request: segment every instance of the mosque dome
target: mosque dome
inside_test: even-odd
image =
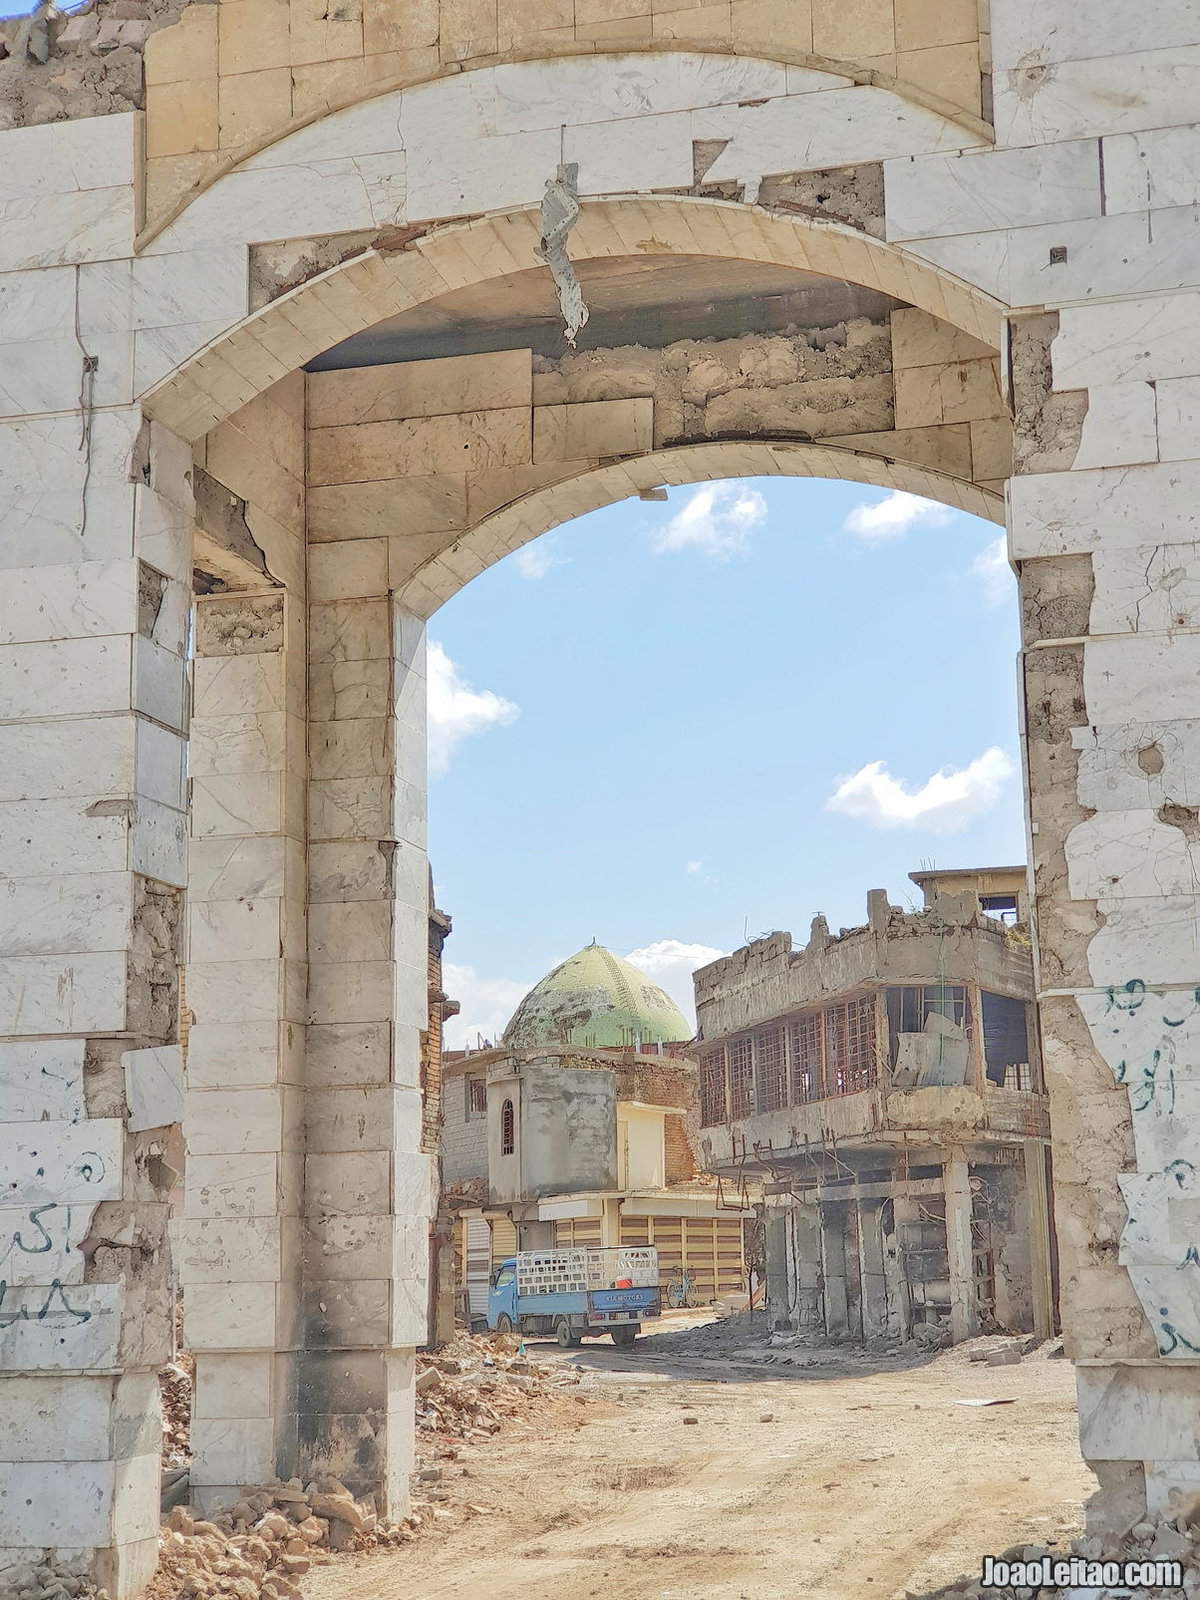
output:
[[[690,1040],[693,1031],[672,1000],[641,971],[594,942],[553,969],[524,997],[505,1030],[502,1042],[511,1047],[521,1049],[541,1047],[624,1048]]]

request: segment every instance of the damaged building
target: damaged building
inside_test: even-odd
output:
[[[843,1337],[958,1341],[992,1329],[1052,1331],[1055,1295],[1048,1200],[1049,1119],[1038,1042],[1023,868],[912,874],[925,894],[924,909],[906,913],[878,889],[867,896],[867,924],[833,934],[818,916],[803,950],[785,933],[772,933],[699,970],[695,975],[701,1072],[701,1140],[707,1169],[736,1180],[752,1174],[766,1186],[767,1300],[776,1324]]]
[[[698,1304],[742,1293],[746,1287],[742,1207],[727,1205],[716,1184],[700,1172],[698,1072],[690,1044],[692,1029],[665,992],[627,962],[594,942],[554,969],[522,999],[498,1047],[446,1056],[443,1171],[460,1203],[461,1290],[469,1315],[483,1314],[490,1271],[515,1250],[576,1246],[654,1245],[665,1287],[688,1285],[687,1298]]]

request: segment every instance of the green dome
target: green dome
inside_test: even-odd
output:
[[[503,1043],[521,1049],[543,1046],[594,1048],[633,1048],[641,1045],[690,1040],[693,1031],[670,998],[641,971],[594,942],[549,972],[524,998],[505,1030]]]

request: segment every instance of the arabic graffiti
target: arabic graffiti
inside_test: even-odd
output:
[[[1112,1071],[1115,1083],[1127,1089],[1137,1163],[1136,1171],[1117,1174],[1128,1213],[1121,1235],[1119,1259],[1127,1271],[1163,1358],[1191,1359],[1200,1354],[1200,1175],[1190,1156],[1200,1144],[1200,987],[1154,989],[1138,977],[1077,999],[1097,1049]]]
[[[10,1284],[0,1279],[0,1328],[6,1328],[17,1322],[35,1321],[52,1325],[85,1323],[91,1320],[92,1312],[72,1306],[62,1283],[56,1278],[47,1289],[45,1298],[39,1310],[31,1318],[28,1306],[23,1305],[10,1310],[3,1309]]]

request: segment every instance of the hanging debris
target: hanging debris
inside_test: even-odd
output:
[[[579,331],[588,322],[589,312],[583,300],[582,289],[566,248],[567,237],[581,213],[578,192],[578,163],[559,164],[556,178],[547,181],[541,207],[542,237],[535,253],[548,266],[556,286],[567,342],[574,349]]]

